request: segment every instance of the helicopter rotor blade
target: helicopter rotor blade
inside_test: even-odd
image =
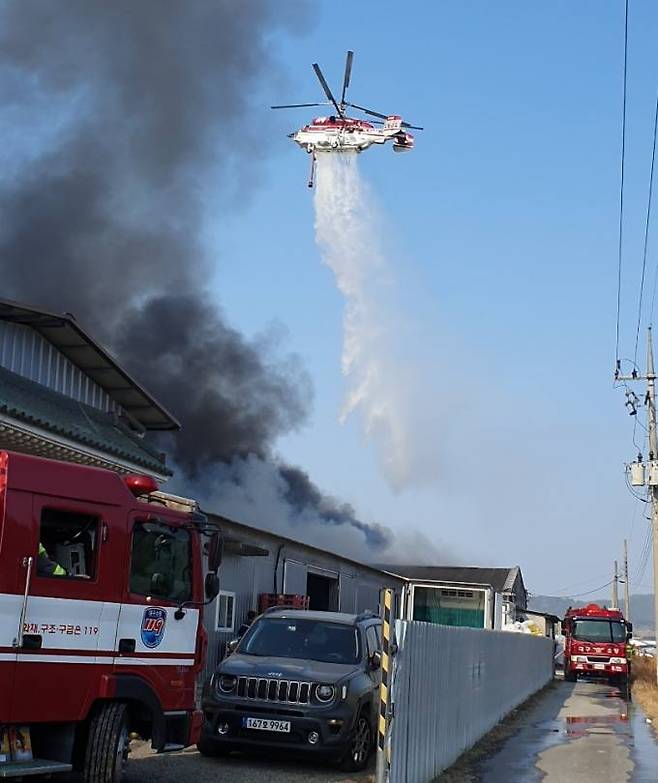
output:
[[[316,102],[314,103],[306,103],[283,105],[276,105],[269,107],[272,109],[282,109],[299,108],[321,106],[328,105],[328,102]]]
[[[350,106],[371,116],[377,117],[384,120],[388,119],[388,115],[385,115],[355,104],[346,102],[346,105]],[[404,121],[401,122],[402,127],[418,130],[424,130],[424,128],[418,126],[414,126]]]
[[[352,103],[346,102],[346,105],[350,106],[371,116],[377,117],[381,119],[386,120],[389,115],[382,114],[358,105]]]
[[[342,117],[343,113],[336,101],[326,81],[318,64],[313,62],[313,68],[315,72],[317,77],[321,84],[326,95],[329,100],[335,107],[338,115]]]
[[[341,106],[345,104],[346,93],[350,83],[351,74],[354,51],[348,50],[346,57],[345,71],[342,91],[341,102]]]

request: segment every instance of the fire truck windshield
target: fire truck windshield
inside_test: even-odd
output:
[[[185,529],[159,524],[137,522],[134,526],[130,578],[130,592],[147,596],[151,595],[177,602],[189,601],[192,596],[192,552],[189,532]]]
[[[613,621],[594,619],[578,619],[574,621],[572,637],[580,641],[595,642],[610,642],[621,643],[626,641],[626,630],[624,624],[618,621]]]

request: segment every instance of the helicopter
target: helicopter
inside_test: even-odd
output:
[[[313,62],[312,67],[328,100],[324,102],[305,103],[270,106],[274,109],[291,109],[321,106],[334,106],[335,114],[315,118],[307,125],[287,135],[311,156],[311,162],[308,187],[312,188],[314,183],[317,153],[326,153],[361,152],[373,145],[392,141],[394,152],[408,152],[414,148],[414,136],[406,129],[423,130],[406,122],[398,115],[386,115],[347,101],[346,96],[350,83],[354,52],[347,51],[345,69],[340,102],[336,100],[318,64]],[[354,118],[346,115],[346,106],[378,119],[370,120]]]

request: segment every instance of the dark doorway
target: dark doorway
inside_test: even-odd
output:
[[[338,611],[338,582],[337,578],[310,573],[307,574],[307,594],[309,597],[309,607],[312,610],[327,611]]]

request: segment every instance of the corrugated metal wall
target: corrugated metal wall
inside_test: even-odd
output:
[[[108,394],[46,340],[33,329],[23,325],[0,321],[0,366],[79,401],[104,411],[118,411],[119,407]]]
[[[237,631],[245,619],[248,611],[256,606],[253,600],[253,590],[255,561],[261,558],[244,558],[228,555],[223,560],[219,573],[221,591],[235,594],[233,625],[233,631],[216,631],[217,613],[217,600],[204,609],[204,623],[208,632],[208,649],[206,670],[209,676],[214,670],[218,662],[223,658],[226,643],[237,636]]]
[[[391,733],[392,753],[390,783],[429,783],[498,723],[509,712],[546,684],[553,676],[553,642],[548,639],[518,633],[440,626],[417,622],[396,621],[396,634],[399,647],[395,662],[393,693],[395,716]]]

